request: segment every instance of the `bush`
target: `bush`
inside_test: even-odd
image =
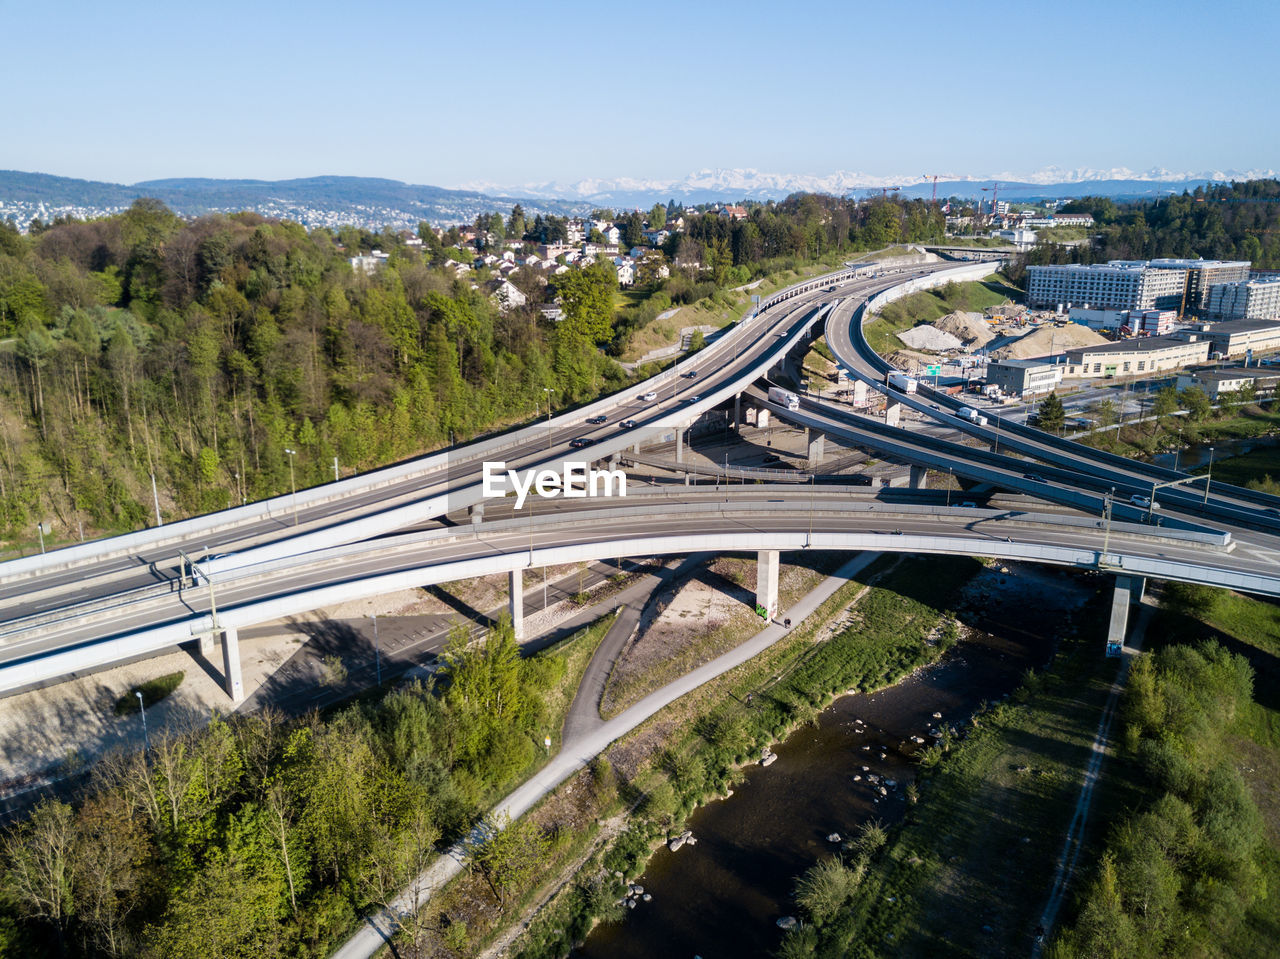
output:
[[[117,699],[114,706],[115,715],[128,715],[139,711],[140,707],[136,693],[141,692],[143,704],[147,709],[159,702],[175,691],[184,679],[184,672],[178,671],[143,683]]]

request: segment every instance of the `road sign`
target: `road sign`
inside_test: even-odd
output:
[[[936,376],[941,374],[941,365],[930,365],[925,367],[926,374]]]

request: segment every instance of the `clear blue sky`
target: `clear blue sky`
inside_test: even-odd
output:
[[[459,3],[230,0],[210,4],[0,0],[5,98],[0,106],[0,167],[120,182],[175,176],[282,178],[328,174],[375,176],[448,186],[475,179],[506,183],[622,176],[665,179],[710,166],[820,175],[842,169],[877,174],[1028,172],[1046,166],[1189,170],[1280,167],[1278,110],[1280,6],[1270,1],[1205,3],[1182,0],[846,3],[666,2]]]

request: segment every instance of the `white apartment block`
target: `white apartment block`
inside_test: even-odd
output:
[[[1250,280],[1246,279],[1236,282],[1216,283],[1208,288],[1204,311],[1207,316],[1226,320],[1241,319],[1267,319],[1280,318],[1280,277],[1264,279]]]
[[[1247,261],[1222,261],[1198,259],[1179,259],[1164,258],[1150,260],[1148,265],[1153,268],[1187,272],[1185,307],[1186,311],[1199,312],[1205,309],[1209,289],[1212,285],[1247,280],[1250,276],[1251,263]]]
[[[1106,264],[1043,266],[1028,266],[1027,271],[1027,300],[1032,308],[1054,308],[1061,304],[1097,309],[1125,310],[1176,309],[1181,307],[1186,288],[1187,272],[1171,269],[1151,269],[1142,261],[1112,261]]]

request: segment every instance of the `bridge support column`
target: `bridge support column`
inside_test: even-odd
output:
[[[514,632],[514,636],[517,641],[522,641],[525,637],[523,617],[523,569],[512,569],[509,575],[509,612]]]
[[[773,619],[778,613],[778,604],[780,555],[778,550],[763,550],[758,552],[757,565],[757,593],[756,598],[757,606],[767,611],[768,618]]]
[[[1140,602],[1145,588],[1145,578],[1125,575],[1116,575],[1112,606],[1106,645],[1106,651],[1108,656],[1118,656],[1122,650],[1127,630],[1130,606]]]
[[[735,432],[741,433],[742,419],[741,403],[742,397],[742,393],[737,393],[734,399],[733,424],[733,428]]]
[[[885,425],[895,427],[899,426],[899,422],[901,409],[901,404],[891,400],[887,402],[885,410]]]
[[[469,509],[470,520],[473,525],[479,525],[483,520],[484,510],[484,506],[483,502],[479,502],[472,505]]]
[[[807,430],[808,460],[810,467],[817,467],[823,459],[825,451],[825,435],[822,431],[809,427]]]
[[[675,429],[675,461],[678,463],[683,463],[684,442],[684,437],[685,427],[681,424],[676,424]]]
[[[238,631],[232,627],[222,631],[223,666],[225,688],[234,703],[240,703],[244,698],[243,683],[238,645]]]
[[[910,467],[909,484],[910,488],[915,489],[924,489],[928,488],[927,481],[927,468],[921,466],[913,465]]]
[[[214,664],[214,656],[215,634],[212,632],[198,636],[198,648],[200,657],[210,664]]]

